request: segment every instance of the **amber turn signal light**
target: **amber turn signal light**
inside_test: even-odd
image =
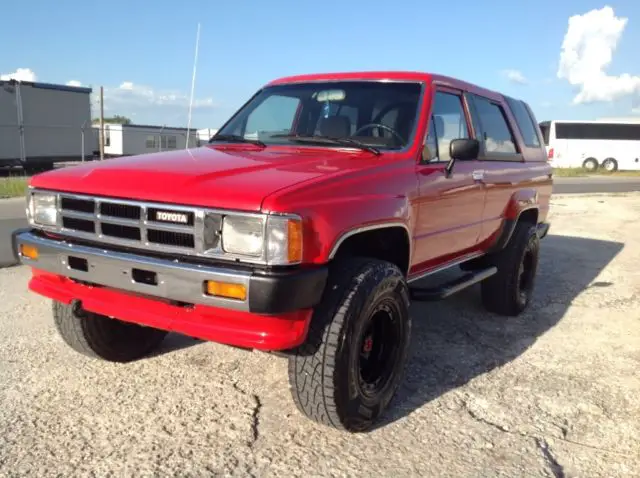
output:
[[[25,244],[21,244],[20,247],[20,252],[21,256],[26,257],[33,260],[37,260],[39,255],[39,253],[37,247]]]
[[[206,281],[205,286],[206,294],[212,296],[240,300],[246,300],[247,295],[246,286],[239,284],[214,281]]]
[[[289,219],[287,223],[288,241],[288,245],[287,256],[290,263],[300,262],[302,259],[302,248],[303,244],[302,235],[302,223],[298,220],[293,220]]]

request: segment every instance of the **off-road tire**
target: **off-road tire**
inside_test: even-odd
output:
[[[125,322],[85,311],[77,314],[72,306],[53,301],[52,307],[55,326],[63,341],[75,351],[92,358],[97,358],[113,362],[127,362],[139,359],[147,355],[160,345],[167,333],[166,331]]]
[[[491,262],[498,269],[497,273],[481,283],[481,292],[483,305],[488,311],[505,316],[517,316],[528,307],[534,288],[539,259],[540,242],[535,225],[525,221],[519,221],[516,225],[512,236],[505,249],[493,255]],[[521,265],[526,268],[527,280],[526,284],[521,283]]]
[[[329,278],[321,304],[315,310],[311,323],[307,341],[289,356],[289,377],[291,392],[298,409],[307,417],[317,422],[334,428],[351,432],[361,432],[370,429],[388,406],[395,394],[403,377],[410,343],[411,331],[411,319],[409,315],[409,292],[404,276],[397,266],[388,262],[372,259],[347,257],[336,261],[330,268]],[[380,307],[394,308],[395,320],[390,321],[399,329],[392,334],[399,339],[388,341],[396,344],[395,359],[383,362],[393,363],[387,383],[375,397],[365,396],[359,384],[361,343],[365,343],[362,336],[372,318],[370,314]]]

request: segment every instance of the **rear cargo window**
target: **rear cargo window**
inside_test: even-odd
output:
[[[507,98],[507,102],[515,118],[524,140],[525,146],[539,148],[540,146],[540,141],[533,121],[524,103],[521,101],[510,98]]]

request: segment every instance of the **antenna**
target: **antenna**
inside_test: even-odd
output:
[[[194,93],[196,73],[196,69],[198,56],[198,52],[200,31],[200,23],[198,23],[197,29],[197,33],[195,51],[192,79],[190,99],[189,108],[188,119],[188,123],[186,135],[186,140],[185,149],[188,149],[189,140],[189,136],[191,124],[192,108]]]

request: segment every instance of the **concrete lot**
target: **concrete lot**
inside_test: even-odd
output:
[[[554,196],[551,235],[545,240],[534,305],[523,317],[505,320],[483,312],[475,289],[438,304],[414,304],[413,350],[406,380],[385,424],[367,435],[344,435],[314,424],[299,416],[288,394],[285,359],[171,335],[159,354],[133,364],[117,365],[85,359],[65,347],[54,331],[48,301],[25,291],[29,271],[20,266],[0,271],[0,476],[417,476],[488,477],[498,476],[597,477],[640,477],[640,193],[626,195]]]

